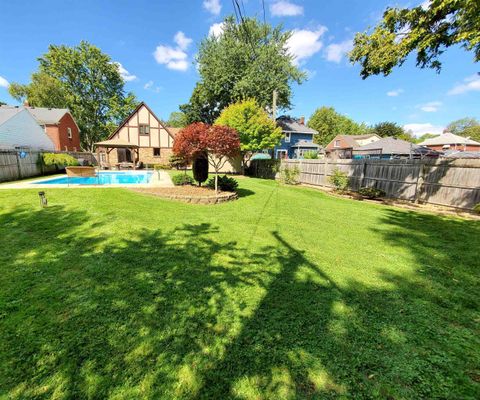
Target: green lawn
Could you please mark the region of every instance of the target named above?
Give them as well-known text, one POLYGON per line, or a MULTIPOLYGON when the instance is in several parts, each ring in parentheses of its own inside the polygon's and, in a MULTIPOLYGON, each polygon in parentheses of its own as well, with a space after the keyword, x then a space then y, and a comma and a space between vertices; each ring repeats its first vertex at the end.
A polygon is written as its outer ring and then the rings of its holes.
POLYGON ((332 197, 311 189, 280 186, 272 181, 240 179, 241 197, 238 201, 215 206, 185 205, 121 189, 47 189, 49 207, 40 210, 37 191, 0 191, 0 399, 53 398, 170 399, 174 398, 245 399, 379 398, 384 399, 480 399, 480 223, 413 212, 332 197))

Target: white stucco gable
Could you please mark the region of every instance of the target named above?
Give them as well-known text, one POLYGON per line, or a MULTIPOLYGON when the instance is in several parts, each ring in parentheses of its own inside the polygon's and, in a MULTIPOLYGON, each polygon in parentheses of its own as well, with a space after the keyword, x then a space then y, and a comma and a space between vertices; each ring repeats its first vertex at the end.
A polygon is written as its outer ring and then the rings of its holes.
POLYGON ((33 116, 24 108, 8 108, 0 107, 0 148, 7 148, 26 147, 34 149, 54 151, 55 147, 54 144, 42 127, 38 124, 33 116))

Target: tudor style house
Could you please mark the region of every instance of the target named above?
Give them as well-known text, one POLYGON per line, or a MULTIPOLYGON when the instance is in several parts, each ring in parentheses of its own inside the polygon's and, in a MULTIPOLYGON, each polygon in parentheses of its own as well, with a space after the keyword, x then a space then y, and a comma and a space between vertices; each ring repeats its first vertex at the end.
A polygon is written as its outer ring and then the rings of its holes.
POLYGON ((274 148, 274 158, 283 159, 283 158, 294 159, 299 159, 303 158, 305 153, 311 151, 321 152, 323 150, 321 146, 313 142, 313 136, 319 132, 306 126, 305 123, 304 117, 296 119, 286 116, 282 116, 276 119, 277 123, 282 129, 284 136, 279 145, 274 148))
MULTIPOLYGON (((129 149, 125 147, 117 148, 108 154, 108 162, 113 165, 124 162, 141 162, 145 164, 167 164, 172 153, 174 137, 174 132, 167 128, 148 106, 142 101, 136 108, 118 127, 109 137, 108 140, 117 140, 131 144, 138 148, 138 159, 136 159, 136 155, 129 149)), ((107 149, 99 147, 100 162, 106 162, 107 158, 106 155, 107 149)))

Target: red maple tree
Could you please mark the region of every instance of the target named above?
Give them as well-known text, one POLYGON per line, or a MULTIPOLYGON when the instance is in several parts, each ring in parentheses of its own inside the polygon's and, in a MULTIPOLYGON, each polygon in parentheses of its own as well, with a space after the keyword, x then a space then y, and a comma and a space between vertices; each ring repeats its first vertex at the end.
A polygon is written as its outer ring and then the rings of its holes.
POLYGON ((234 128, 218 125, 214 125, 209 128, 204 137, 204 143, 210 165, 215 169, 215 190, 218 194, 218 174, 229 158, 233 158, 240 153, 240 139, 238 133, 234 128))
POLYGON ((238 155, 240 151, 240 141, 238 133, 234 128, 218 125, 212 126, 199 122, 191 124, 184 128, 176 135, 173 150, 175 155, 180 156, 189 161, 191 161, 200 155, 207 155, 209 163, 215 170, 215 190, 218 194, 218 174, 229 158, 232 158, 238 155))
POLYGON ((173 153, 177 156, 184 158, 188 162, 193 161, 196 157, 205 152, 205 137, 210 126, 201 122, 195 122, 181 129, 175 137, 173 148, 173 153))

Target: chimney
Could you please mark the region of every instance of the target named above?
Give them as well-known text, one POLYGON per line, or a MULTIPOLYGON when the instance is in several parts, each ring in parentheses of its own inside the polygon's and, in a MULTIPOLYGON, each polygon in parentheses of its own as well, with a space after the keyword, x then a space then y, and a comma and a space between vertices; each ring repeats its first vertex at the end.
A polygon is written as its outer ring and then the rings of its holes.
POLYGON ((30 105, 28 101, 29 100, 25 100, 23 104, 25 107, 29 107, 30 105))
POLYGON ((304 125, 305 123, 305 117, 303 116, 301 116, 298 121, 301 125, 304 125))

